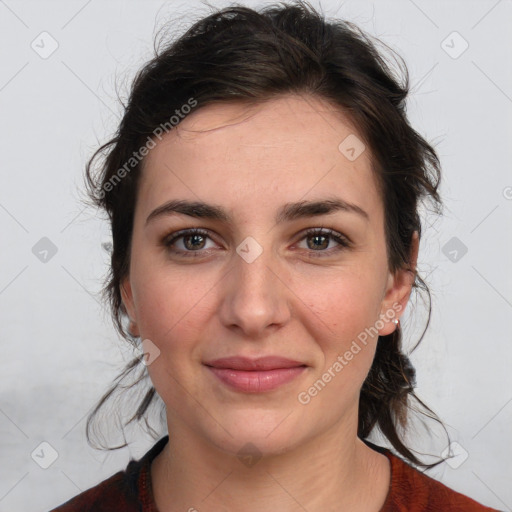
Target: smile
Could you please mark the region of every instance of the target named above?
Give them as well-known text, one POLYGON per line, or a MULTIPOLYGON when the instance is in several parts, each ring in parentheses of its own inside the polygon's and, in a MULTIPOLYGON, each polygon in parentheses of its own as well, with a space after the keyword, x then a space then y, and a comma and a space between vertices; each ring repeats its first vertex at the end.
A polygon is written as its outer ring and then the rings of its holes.
POLYGON ((251 393, 259 393, 273 390, 289 382, 298 376, 305 370, 306 366, 302 366, 287 368, 281 368, 269 370, 251 370, 250 371, 211 367, 206 367, 222 382, 232 388, 242 392, 251 393))
POLYGON ((251 393, 260 393, 273 390, 291 381, 301 374, 308 367, 300 362, 280 357, 271 356, 256 359, 252 359, 241 357, 234 357, 219 359, 205 364, 209 371, 224 384, 231 388, 240 392, 251 393))

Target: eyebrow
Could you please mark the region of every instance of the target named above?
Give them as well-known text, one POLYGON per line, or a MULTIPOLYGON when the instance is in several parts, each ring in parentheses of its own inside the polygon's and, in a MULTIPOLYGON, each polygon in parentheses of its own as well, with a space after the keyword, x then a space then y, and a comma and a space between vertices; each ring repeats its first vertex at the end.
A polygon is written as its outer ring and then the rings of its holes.
MULTIPOLYGON (((291 221, 298 219, 330 214, 340 211, 356 214, 368 221, 369 217, 368 213, 357 205, 346 201, 340 198, 335 197, 321 200, 311 201, 301 201, 293 203, 287 203, 280 208, 275 219, 276 223, 291 221)), ((171 200, 158 207, 150 213, 146 220, 146 225, 152 220, 162 216, 170 216, 176 214, 181 214, 196 218, 204 218, 228 223, 232 220, 231 216, 226 210, 219 206, 206 203, 199 201, 177 200, 171 200)))

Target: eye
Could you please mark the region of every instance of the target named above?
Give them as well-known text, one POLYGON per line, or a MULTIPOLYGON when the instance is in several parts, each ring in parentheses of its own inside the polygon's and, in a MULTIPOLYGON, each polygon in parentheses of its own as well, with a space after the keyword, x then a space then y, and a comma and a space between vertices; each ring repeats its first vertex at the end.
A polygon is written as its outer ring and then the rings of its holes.
MULTIPOLYGON (((164 238, 163 245, 168 248, 170 252, 179 255, 195 257, 199 256, 213 247, 207 247, 207 241, 212 239, 208 231, 197 228, 178 231, 164 238)), ((352 243, 347 237, 331 229, 317 228, 310 228, 300 240, 301 241, 306 240, 307 249, 311 257, 318 257, 327 256, 335 252, 351 247, 352 243), (338 245, 334 247, 329 248, 333 241, 338 245)))
POLYGON ((331 229, 314 228, 307 230, 306 234, 300 241, 306 240, 307 249, 310 249, 310 252, 314 253, 315 252, 320 254, 310 254, 314 257, 328 255, 342 250, 351 247, 351 243, 347 237, 331 229), (332 241, 336 242, 337 246, 328 249, 332 242, 332 241))
POLYGON ((163 244, 172 252, 180 255, 189 256, 197 256, 193 253, 202 253, 208 239, 212 240, 208 232, 201 229, 196 228, 194 229, 183 230, 173 233, 164 239, 163 244))

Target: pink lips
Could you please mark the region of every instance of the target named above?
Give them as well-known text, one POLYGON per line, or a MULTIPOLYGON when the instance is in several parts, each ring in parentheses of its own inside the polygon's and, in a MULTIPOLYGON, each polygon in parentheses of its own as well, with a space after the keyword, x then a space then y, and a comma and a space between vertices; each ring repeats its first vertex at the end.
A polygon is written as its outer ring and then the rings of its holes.
POLYGON ((269 356, 256 359, 251 359, 243 357, 235 357, 223 358, 212 361, 205 364, 212 373, 224 383, 233 388, 239 391, 251 393, 258 393, 272 390, 292 380, 306 369, 306 365, 300 362, 276 356, 269 356))

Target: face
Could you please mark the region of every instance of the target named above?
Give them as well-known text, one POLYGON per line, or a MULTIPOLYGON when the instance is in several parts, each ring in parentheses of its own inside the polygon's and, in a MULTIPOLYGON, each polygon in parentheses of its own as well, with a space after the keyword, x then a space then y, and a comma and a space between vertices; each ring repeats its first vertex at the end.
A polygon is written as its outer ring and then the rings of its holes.
POLYGON ((249 441, 263 452, 282 452, 329 432, 356 435, 359 392, 372 363, 378 334, 389 334, 406 303, 412 283, 408 272, 390 274, 387 263, 383 205, 370 164, 368 147, 356 158, 341 142, 359 135, 344 114, 319 98, 287 95, 258 106, 236 104, 207 106, 188 115, 175 130, 167 134, 146 157, 140 181, 134 221, 129 275, 121 285, 123 301, 138 334, 151 354, 148 369, 154 387, 166 405, 169 431, 180 431, 234 454, 249 441), (232 362, 214 362, 222 358, 241 357, 251 360, 271 355, 295 362, 269 361, 269 368, 249 371, 232 362), (189 209, 187 203, 205 203, 189 209))

